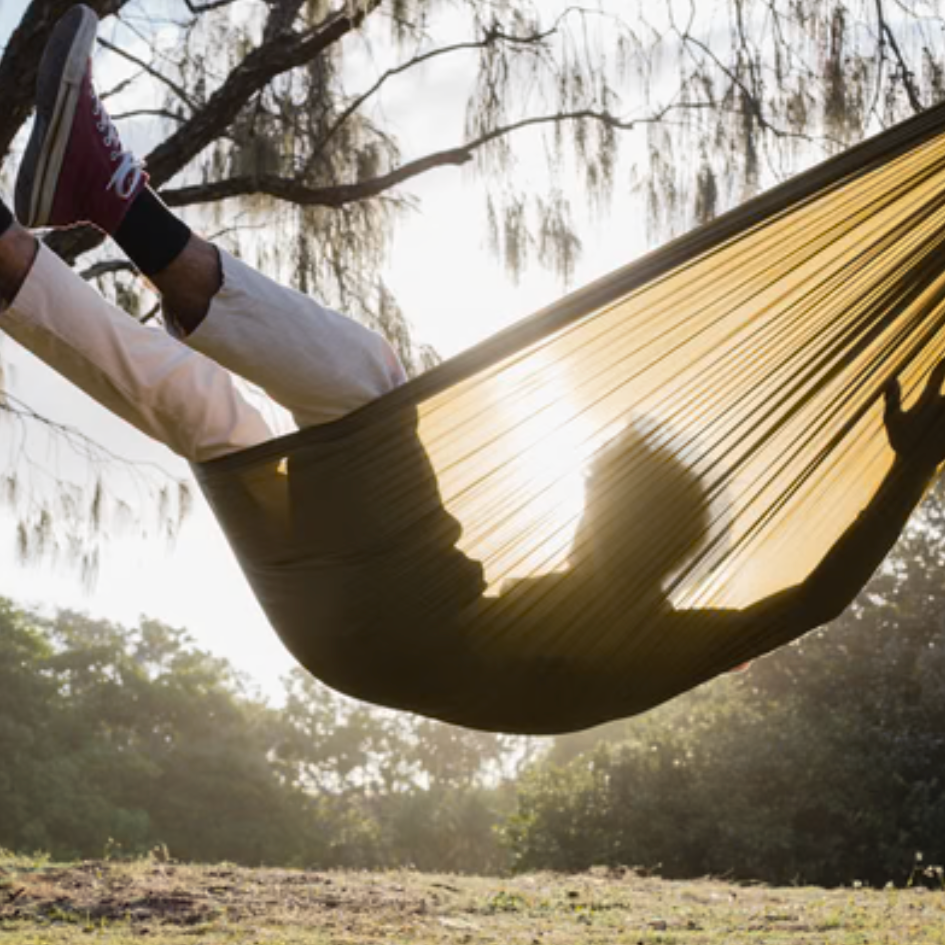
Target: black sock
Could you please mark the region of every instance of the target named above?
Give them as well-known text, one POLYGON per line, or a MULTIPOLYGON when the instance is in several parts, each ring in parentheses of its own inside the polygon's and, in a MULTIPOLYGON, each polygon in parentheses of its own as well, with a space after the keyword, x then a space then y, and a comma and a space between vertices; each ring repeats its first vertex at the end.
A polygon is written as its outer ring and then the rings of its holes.
POLYGON ((14 221, 14 218, 11 212, 4 203, 0 199, 0 237, 10 228, 14 221))
POLYGON ((177 258, 189 242, 191 230, 173 214, 150 188, 145 188, 137 197, 114 235, 115 240, 131 261, 147 276, 159 273, 177 258))

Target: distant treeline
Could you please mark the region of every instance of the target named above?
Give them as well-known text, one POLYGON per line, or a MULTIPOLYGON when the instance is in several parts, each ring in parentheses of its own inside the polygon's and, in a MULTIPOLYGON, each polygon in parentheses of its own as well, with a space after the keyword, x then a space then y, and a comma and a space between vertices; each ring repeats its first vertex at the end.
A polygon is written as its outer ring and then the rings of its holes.
POLYGON ((0 599, 0 847, 24 853, 44 851, 59 859, 137 856, 164 845, 175 859, 329 868, 412 865, 423 870, 498 872, 514 869, 580 870, 595 865, 639 866, 673 877, 716 875, 781 883, 906 882, 911 877, 940 884, 945 855, 945 542, 940 505, 932 504, 857 606, 832 628, 643 717, 563 739, 529 741, 472 732, 351 703, 298 672, 289 675, 283 707, 268 706, 225 662, 198 650, 184 632, 147 620, 131 630, 66 612, 48 620, 0 599))

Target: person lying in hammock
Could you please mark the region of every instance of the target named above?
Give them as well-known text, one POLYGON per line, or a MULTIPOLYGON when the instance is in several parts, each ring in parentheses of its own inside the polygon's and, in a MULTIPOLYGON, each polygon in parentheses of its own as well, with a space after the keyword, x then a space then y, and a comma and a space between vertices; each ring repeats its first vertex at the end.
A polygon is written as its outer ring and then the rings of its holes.
MULTIPOLYGON (((372 433, 390 454, 390 483, 355 502, 360 475, 378 478, 378 464, 329 445, 298 454, 286 471, 274 460, 266 485, 277 502, 288 488, 292 520, 287 530, 252 536, 260 545, 272 540, 265 609, 289 648, 309 670, 331 685, 358 698, 477 728, 530 733, 570 731, 639 712, 832 620, 846 608, 887 554, 945 458, 945 363, 936 366, 917 405, 903 412, 897 382, 887 385, 886 425, 896 461, 866 509, 803 583, 739 611, 673 611, 664 588, 667 577, 698 549, 708 505, 696 477, 676 462, 662 462, 663 491, 627 493, 611 488, 629 454, 659 450, 629 430, 592 463, 585 510, 567 572, 516 582, 496 596, 486 595, 481 566, 457 549, 461 528, 441 504, 436 480, 409 415, 372 433), (306 464, 338 455, 337 474, 318 494, 304 488, 306 464), (645 578, 626 581, 644 558, 651 559, 645 578), (679 652, 686 652, 686 672, 672 671, 679 652), (554 642, 584 638, 583 651, 554 642)), ((306 429, 342 418, 402 385, 406 376, 391 346, 379 335, 289 288, 284 288, 191 232, 152 192, 143 165, 125 150, 94 89, 90 64, 98 20, 81 5, 69 11, 53 32, 38 77, 36 123, 19 171, 15 199, 17 217, 28 227, 67 227, 88 221, 110 235, 163 296, 168 333, 149 329, 112 306, 20 225, 0 200, 0 328, 114 413, 197 465, 262 445, 274 436, 262 415, 240 395, 233 374, 259 385, 306 429)))

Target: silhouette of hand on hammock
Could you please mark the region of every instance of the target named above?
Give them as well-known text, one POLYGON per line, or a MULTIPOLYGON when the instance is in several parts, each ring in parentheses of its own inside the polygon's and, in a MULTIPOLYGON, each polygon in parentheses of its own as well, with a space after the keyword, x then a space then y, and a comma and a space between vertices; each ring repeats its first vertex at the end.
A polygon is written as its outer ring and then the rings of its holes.
MULTIPOLYGON (((903 409, 900 381, 894 377, 886 384, 884 422, 888 441, 897 458, 897 463, 883 487, 857 522, 838 542, 806 583, 807 621, 827 622, 843 610, 876 568, 897 538, 915 504, 922 496, 917 484, 927 483, 945 459, 945 396, 941 393, 945 379, 944 359, 932 370, 916 403, 908 410, 903 409), (887 528, 880 528, 878 521, 888 512, 887 528)), ((761 602, 752 609, 756 619, 769 619, 773 625, 781 624, 788 633, 793 621, 800 619, 795 611, 800 594, 796 588, 783 595, 761 602)), ((743 670, 749 666, 748 662, 735 667, 733 671, 743 670)))
POLYGON ((941 393, 945 379, 945 363, 944 359, 932 370, 916 403, 908 410, 903 410, 900 381, 894 377, 886 384, 884 422, 888 440, 896 458, 872 500, 803 583, 755 604, 742 612, 748 622, 771 625, 768 640, 763 641, 762 653, 791 641, 809 630, 836 619, 856 597, 892 548, 945 458, 945 396, 941 393))
POLYGON ((897 456, 908 462, 928 465, 934 468, 945 461, 945 397, 942 393, 942 386, 945 381, 945 361, 941 361, 932 371, 918 400, 910 410, 904 411, 902 407, 901 387, 898 379, 892 379, 885 389, 885 411, 884 420, 890 444, 897 456))

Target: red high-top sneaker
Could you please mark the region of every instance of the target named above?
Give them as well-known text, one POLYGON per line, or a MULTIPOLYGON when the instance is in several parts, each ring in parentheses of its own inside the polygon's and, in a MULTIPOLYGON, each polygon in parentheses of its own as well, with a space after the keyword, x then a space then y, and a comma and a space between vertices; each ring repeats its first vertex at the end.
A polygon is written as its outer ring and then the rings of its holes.
POLYGON ((148 178, 140 161, 123 149, 118 134, 94 90, 91 61, 99 21, 93 10, 79 4, 62 17, 54 29, 44 53, 37 82, 35 123, 18 175, 15 194, 15 210, 22 224, 32 227, 66 227, 89 221, 111 235, 116 231, 135 197, 146 185, 148 178))

